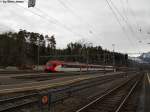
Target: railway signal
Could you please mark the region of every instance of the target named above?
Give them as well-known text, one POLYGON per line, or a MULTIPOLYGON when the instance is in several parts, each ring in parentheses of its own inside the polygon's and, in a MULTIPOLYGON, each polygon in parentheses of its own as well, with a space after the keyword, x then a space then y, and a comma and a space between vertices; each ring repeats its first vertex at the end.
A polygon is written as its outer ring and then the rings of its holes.
POLYGON ((28 0, 28 8, 33 7, 35 6, 36 2, 36 0, 28 0))
POLYGON ((46 95, 44 96, 42 96, 41 100, 42 104, 45 104, 43 105, 48 104, 48 96, 46 95))
POLYGON ((50 95, 51 97, 50 92, 44 91, 42 92, 40 92, 39 95, 40 95, 39 100, 39 104, 41 105, 39 105, 42 111, 43 110, 49 110, 50 108, 50 102, 51 98, 50 95))

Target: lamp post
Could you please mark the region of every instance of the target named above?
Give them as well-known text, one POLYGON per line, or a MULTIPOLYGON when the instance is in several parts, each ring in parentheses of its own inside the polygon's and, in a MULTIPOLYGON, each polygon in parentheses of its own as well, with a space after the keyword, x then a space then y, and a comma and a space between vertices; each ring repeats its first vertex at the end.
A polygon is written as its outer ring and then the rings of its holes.
POLYGON ((86 50, 87 58, 86 62, 87 66, 87 72, 88 70, 89 58, 89 52, 87 48, 93 45, 92 43, 86 43, 86 50))
POLYGON ((106 71, 106 69, 105 71, 106 61, 106 52, 105 54, 106 50, 104 50, 103 57, 103 61, 104 71, 104 75, 106 71))
POLYGON ((39 39, 38 41, 38 60, 37 60, 38 62, 37 65, 38 63, 37 67, 37 71, 39 71, 39 39))
POLYGON ((112 44, 113 50, 113 64, 114 72, 116 72, 115 65, 115 44, 112 44))
POLYGON ((38 60, 36 61, 38 61, 37 66, 37 71, 39 71, 39 67, 40 57, 40 39, 38 39, 38 45, 37 54, 38 58, 37 56, 38 60))

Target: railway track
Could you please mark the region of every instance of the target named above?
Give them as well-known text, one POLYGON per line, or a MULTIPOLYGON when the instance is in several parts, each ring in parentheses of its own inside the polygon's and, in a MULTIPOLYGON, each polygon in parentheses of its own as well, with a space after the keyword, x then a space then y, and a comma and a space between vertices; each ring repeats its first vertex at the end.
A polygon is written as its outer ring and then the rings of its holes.
POLYGON ((0 108, 0 112, 11 111, 9 110, 13 111, 13 109, 21 108, 23 106, 31 104, 38 103, 38 93, 29 93, 31 94, 21 95, 23 96, 18 96, 14 97, 1 100, 0 101, 0 105, 1 103, 0 108))
MULTIPOLYGON (((0 71, 0 74, 19 74, 32 73, 47 73, 49 72, 40 71, 26 70, 19 70, 17 71, 0 71)), ((80 74, 80 72, 58 72, 56 73, 51 73, 54 74, 60 73, 71 74, 80 74)), ((88 71, 88 72, 86 71, 82 71, 82 73, 97 73, 102 72, 103 74, 103 70, 99 71, 88 71)), ((106 70, 106 72, 107 72, 107 71, 106 70)))
POLYGON ((40 80, 44 80, 49 77, 53 77, 51 78, 55 77, 54 78, 58 76, 59 77, 67 76, 82 75, 88 75, 86 74, 90 75, 91 74, 104 73, 100 71, 94 71, 90 72, 92 71, 86 72, 81 72, 83 73, 77 72, 61 72, 53 73, 49 73, 42 71, 41 72, 35 71, 0 71, 0 78, 9 78, 24 79, 29 79, 27 80, 33 79, 40 80))
POLYGON ((138 76, 138 79, 136 78, 132 80, 127 81, 127 82, 122 84, 115 88, 107 92, 96 99, 92 101, 88 104, 81 108, 76 111, 77 112, 120 112, 121 108, 123 107, 130 95, 134 93, 134 90, 138 83, 139 83, 140 79, 138 76))
POLYGON ((19 74, 32 73, 43 73, 43 71, 34 71, 28 70, 30 71, 26 70, 21 70, 23 71, 0 71, 0 74, 19 74))
MULTIPOLYGON (((55 96, 55 99, 53 99, 53 102, 61 101, 62 99, 70 97, 70 93, 74 93, 78 91, 98 85, 109 82, 109 81, 114 80, 117 78, 119 78, 121 77, 116 75, 116 77, 109 77, 111 78, 106 77, 94 79, 92 79, 89 81, 87 80, 83 82, 73 84, 66 87, 62 89, 57 88, 55 89, 51 89, 51 90, 53 94, 57 94, 59 96, 55 96), (62 95, 62 92, 65 96, 66 97, 62 96, 60 98, 60 95, 62 95)), ((17 109, 20 109, 25 106, 36 104, 38 105, 39 101, 39 92, 34 92, 30 93, 26 93, 25 95, 20 95, 8 98, 4 98, 0 100, 0 112, 4 112, 17 109)))

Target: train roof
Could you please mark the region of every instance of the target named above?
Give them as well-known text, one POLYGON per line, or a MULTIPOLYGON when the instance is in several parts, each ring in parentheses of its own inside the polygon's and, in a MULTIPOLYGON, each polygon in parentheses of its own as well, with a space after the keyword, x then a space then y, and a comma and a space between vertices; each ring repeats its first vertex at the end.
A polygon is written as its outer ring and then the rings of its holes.
MULTIPOLYGON (((57 60, 51 60, 46 63, 56 64, 60 64, 73 65, 79 65, 86 66, 87 64, 78 62, 68 62, 57 60)), ((103 65, 99 65, 90 64, 87 65, 89 66, 90 66, 101 67, 99 66, 103 67, 103 65)), ((109 67, 113 67, 111 66, 106 66, 109 67)))

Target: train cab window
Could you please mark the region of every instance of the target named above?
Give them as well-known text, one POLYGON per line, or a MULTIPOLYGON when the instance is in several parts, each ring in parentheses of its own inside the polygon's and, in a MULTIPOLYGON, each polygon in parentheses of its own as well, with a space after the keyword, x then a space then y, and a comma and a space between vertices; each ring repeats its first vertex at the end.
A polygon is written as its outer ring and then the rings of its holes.
POLYGON ((53 65, 49 63, 46 65, 49 66, 49 67, 53 65))

